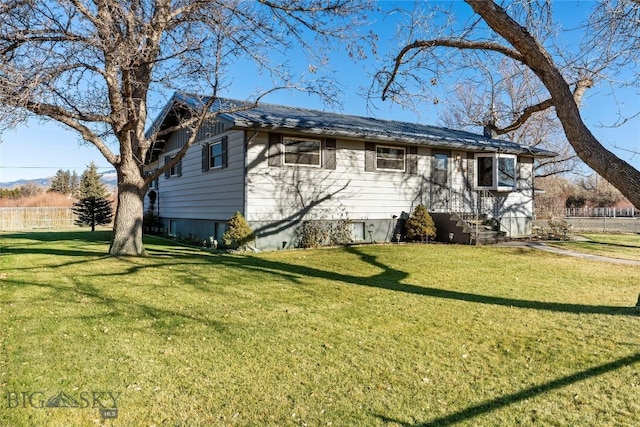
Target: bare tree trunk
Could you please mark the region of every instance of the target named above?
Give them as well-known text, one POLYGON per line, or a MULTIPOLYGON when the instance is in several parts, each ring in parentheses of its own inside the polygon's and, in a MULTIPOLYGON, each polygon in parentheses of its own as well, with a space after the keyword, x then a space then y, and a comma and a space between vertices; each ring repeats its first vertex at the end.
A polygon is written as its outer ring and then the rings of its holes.
POLYGON ((143 245, 143 227, 144 199, 146 188, 144 181, 136 165, 132 164, 128 165, 122 164, 116 167, 118 178, 118 200, 114 224, 113 234, 109 252, 110 255, 121 256, 145 256, 146 252, 143 245))
POLYGON ((481 1, 467 0, 475 12, 479 14, 489 26, 511 44, 522 56, 522 60, 541 80, 551 95, 557 115, 563 127, 566 136, 579 158, 619 190, 636 207, 640 209, 640 172, 628 163, 616 156, 604 147, 600 143, 585 125, 580 115, 578 107, 567 83, 549 54, 543 48, 527 31, 515 21, 501 8, 492 1, 481 1))
POLYGON ((620 191, 636 208, 640 209, 640 172, 628 163, 615 155, 605 148, 599 142, 584 124, 575 105, 571 99, 556 99, 556 112, 562 124, 566 137, 570 142, 579 158, 620 191))

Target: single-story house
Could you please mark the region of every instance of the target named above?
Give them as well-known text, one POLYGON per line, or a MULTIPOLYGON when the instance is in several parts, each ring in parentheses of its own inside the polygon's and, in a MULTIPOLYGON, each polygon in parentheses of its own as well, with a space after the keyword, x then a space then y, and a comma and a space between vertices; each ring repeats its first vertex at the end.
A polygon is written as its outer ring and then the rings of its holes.
MULTIPOLYGON (((501 234, 516 238, 530 235, 533 212, 534 158, 555 156, 551 152, 467 132, 418 124, 356 116, 264 103, 247 109, 230 107, 248 105, 242 101, 218 99, 211 108, 223 112, 199 129, 197 141, 188 151, 180 163, 166 172, 149 188, 158 196, 155 206, 165 232, 172 236, 205 240, 211 238, 219 240, 226 229, 228 219, 238 211, 245 217, 257 236, 257 249, 274 249, 298 246, 300 225, 307 221, 348 221, 352 242, 390 242, 402 238, 402 223, 419 203, 427 206, 439 229, 437 240, 470 243, 475 239, 474 228, 462 223, 461 218, 489 219, 501 234)), ((153 125, 152 129, 167 129, 175 125, 181 114, 202 105, 202 98, 186 94, 175 94, 153 125)), ((185 143, 190 131, 180 130, 156 143, 147 170, 152 170, 171 160, 185 143)))

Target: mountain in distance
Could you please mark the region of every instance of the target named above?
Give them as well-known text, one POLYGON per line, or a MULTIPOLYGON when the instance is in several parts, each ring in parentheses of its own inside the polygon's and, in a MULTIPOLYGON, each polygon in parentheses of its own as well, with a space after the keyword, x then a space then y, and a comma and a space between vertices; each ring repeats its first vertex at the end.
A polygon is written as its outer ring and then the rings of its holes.
MULTIPOLYGON (((32 179, 23 179, 14 181, 6 182, 0 182, 0 188, 4 188, 11 189, 29 184, 33 184, 37 186, 48 188, 50 186, 51 180, 53 176, 47 177, 32 179)), ((117 174, 115 170, 111 170, 101 174, 101 180, 104 185, 109 189, 113 189, 117 187, 117 174)))
POLYGON ((36 179, 21 179, 16 181, 4 182, 0 182, 0 188, 4 188, 11 189, 29 184, 33 184, 40 187, 49 187, 51 178, 38 178, 36 179))

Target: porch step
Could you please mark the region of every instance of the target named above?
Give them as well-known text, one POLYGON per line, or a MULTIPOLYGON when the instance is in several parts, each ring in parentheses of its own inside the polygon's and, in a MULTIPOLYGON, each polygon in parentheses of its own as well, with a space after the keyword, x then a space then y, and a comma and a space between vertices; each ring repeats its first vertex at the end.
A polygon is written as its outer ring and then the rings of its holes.
POLYGON ((476 236, 474 232, 471 237, 472 243, 474 243, 477 238, 477 245, 495 244, 500 243, 506 241, 506 233, 502 231, 479 231, 476 236))
POLYGON ((490 219, 485 216, 479 218, 471 217, 464 218, 465 215, 460 215, 456 213, 446 212, 435 212, 431 214, 437 229, 436 241, 451 243, 468 244, 495 244, 506 240, 506 233, 498 230, 499 224, 496 220, 490 219))
POLYGON ((435 240, 440 242, 464 244, 471 244, 470 234, 471 230, 467 223, 459 215, 448 212, 434 212, 430 214, 436 226, 436 235, 435 240))

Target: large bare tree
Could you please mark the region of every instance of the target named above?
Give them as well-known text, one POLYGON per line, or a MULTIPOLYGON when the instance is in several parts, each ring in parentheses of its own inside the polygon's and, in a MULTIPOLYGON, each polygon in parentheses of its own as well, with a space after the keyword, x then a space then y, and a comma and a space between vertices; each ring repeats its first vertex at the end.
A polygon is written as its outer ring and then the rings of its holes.
POLYGON ((460 26, 452 9, 445 10, 437 21, 425 22, 414 17, 411 24, 408 42, 392 60, 389 67, 378 72, 374 89, 381 92, 383 99, 389 98, 401 103, 413 94, 408 88, 413 85, 423 95, 427 86, 437 84, 445 74, 456 74, 462 78, 468 77, 473 70, 460 71, 480 58, 487 64, 498 64, 505 59, 532 72, 546 89, 545 96, 520 109, 510 122, 501 128, 494 127, 493 131, 500 133, 511 132, 520 127, 538 112, 553 110, 562 125, 565 136, 581 160, 621 191, 636 207, 640 208, 640 171, 605 148, 586 126, 580 114, 579 105, 586 91, 597 82, 606 82, 617 87, 638 87, 640 48, 640 3, 632 0, 602 0, 582 29, 582 44, 573 53, 555 39, 552 1, 534 1, 510 2, 506 9, 489 0, 464 0, 475 13, 460 26), (433 28, 439 28, 439 32, 434 35, 433 28), (420 27, 428 31, 419 32, 420 27))
POLYGON ((265 88, 256 88, 250 102, 234 108, 246 108, 258 102, 265 94, 283 88, 311 91, 330 100, 334 97, 330 76, 323 74, 326 57, 324 47, 341 44, 359 54, 359 46, 352 37, 368 6, 365 0, 263 0, 257 1, 223 0, 4 0, 0 6, 0 123, 9 127, 33 116, 56 121, 77 131, 83 140, 94 145, 118 173, 118 202, 110 251, 111 255, 141 255, 145 253, 142 241, 143 200, 148 184, 177 163, 195 141, 198 127, 215 115, 209 108, 233 81, 233 66, 251 68, 272 78, 272 84, 265 88), (166 136, 156 131, 147 131, 149 110, 160 106, 175 91, 188 91, 204 95, 201 106, 181 116, 183 120, 164 134, 188 127, 192 130, 190 139, 173 160, 145 178, 143 168, 156 141, 166 136), (297 54, 308 59, 308 80, 288 67, 287 55, 295 47, 297 54))
POLYGON ((506 62, 501 64, 497 69, 487 67, 482 62, 478 62, 473 69, 480 71, 478 77, 455 85, 455 90, 447 97, 439 101, 444 109, 440 119, 446 127, 479 132, 485 132, 495 137, 502 137, 526 146, 540 148, 557 153, 556 157, 538 159, 535 163, 535 177, 539 178, 571 172, 580 173, 581 164, 571 146, 565 138, 557 118, 550 109, 534 113, 523 122, 514 124, 513 120, 519 118, 524 110, 530 105, 532 100, 540 99, 544 88, 531 71, 524 67, 506 62))

